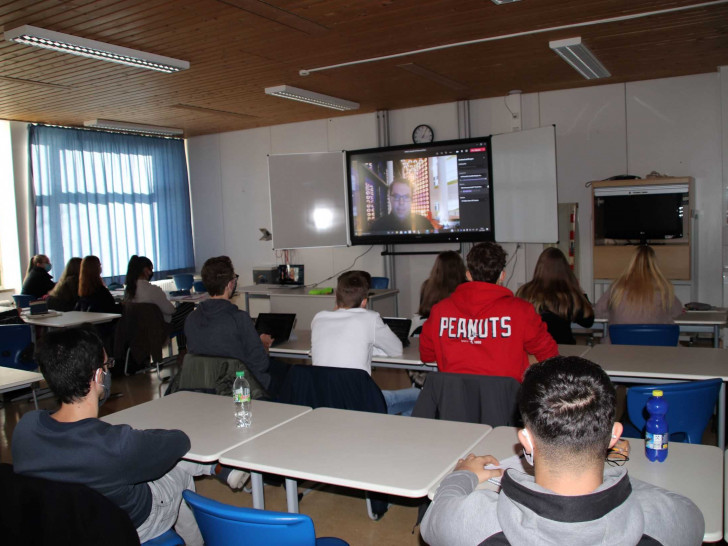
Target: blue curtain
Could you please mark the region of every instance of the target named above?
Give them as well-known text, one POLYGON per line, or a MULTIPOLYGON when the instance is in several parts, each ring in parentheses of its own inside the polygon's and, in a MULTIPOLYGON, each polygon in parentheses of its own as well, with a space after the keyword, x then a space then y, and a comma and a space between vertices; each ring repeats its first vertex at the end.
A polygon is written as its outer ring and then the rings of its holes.
POLYGON ((67 260, 75 256, 97 255, 101 260, 104 279, 123 282, 129 258, 134 254, 147 256, 154 264, 157 278, 176 273, 194 270, 194 262, 189 192, 184 143, 180 140, 31 125, 29 129, 30 163, 35 208, 36 252, 48 255, 53 263, 53 275, 58 279, 67 260))

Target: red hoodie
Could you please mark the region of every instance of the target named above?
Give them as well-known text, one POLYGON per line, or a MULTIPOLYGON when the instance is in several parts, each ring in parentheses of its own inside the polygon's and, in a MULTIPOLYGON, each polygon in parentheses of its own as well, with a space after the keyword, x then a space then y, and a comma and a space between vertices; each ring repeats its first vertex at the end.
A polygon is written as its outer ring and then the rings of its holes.
POLYGON ((496 376, 509 376, 521 381, 529 364, 527 355, 532 354, 540 361, 558 355, 557 345, 548 332, 545 324, 529 302, 515 297, 509 289, 491 283, 474 281, 460 284, 452 295, 433 306, 429 318, 424 324, 419 340, 420 346, 420 357, 423 362, 436 362, 441 372, 478 374, 496 376))

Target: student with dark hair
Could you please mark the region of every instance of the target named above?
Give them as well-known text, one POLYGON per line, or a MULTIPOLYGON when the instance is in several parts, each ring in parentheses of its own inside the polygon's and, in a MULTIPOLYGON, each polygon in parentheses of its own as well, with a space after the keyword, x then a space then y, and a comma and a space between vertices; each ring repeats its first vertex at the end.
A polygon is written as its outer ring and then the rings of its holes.
POLYGON ((88 329, 67 329, 48 332, 38 341, 35 358, 50 388, 60 401, 60 408, 56 411, 37 410, 26 413, 15 428, 12 440, 13 465, 16 473, 52 480, 84 484, 104 495, 128 513, 142 542, 155 538, 174 526, 187 545, 202 544, 202 538, 193 515, 182 499, 182 490, 194 488, 193 476, 213 474, 213 467, 180 460, 190 448, 190 441, 184 432, 177 430, 136 430, 127 425, 110 425, 98 419, 100 405, 104 403, 110 392, 112 360, 107 358, 100 338, 88 329))
POLYGON ((49 272, 52 268, 49 258, 45 255, 40 254, 32 257, 25 277, 23 283, 21 294, 30 295, 36 298, 41 298, 54 288, 55 284, 49 272))
POLYGON ((451 295, 459 285, 467 281, 466 274, 466 269, 462 258, 458 252, 452 251, 445 251, 438 254, 429 276, 422 285, 420 293, 420 301, 418 313, 424 319, 428 318, 433 305, 451 295))
POLYGON ((476 244, 467 255, 467 282, 459 285, 449 297, 434 305, 420 335, 420 357, 423 362, 436 362, 441 372, 479 374, 493 376, 510 376, 521 382, 524 373, 529 364, 529 355, 534 355, 538 361, 557 355, 558 351, 557 345, 548 333, 545 325, 531 304, 514 296, 510 290, 501 285, 505 277, 506 253, 498 244, 490 242, 476 244))
POLYGON ((502 544, 619 545, 654 544, 684 546, 701 544, 704 533, 704 520, 701 512, 691 501, 679 495, 629 477, 625 467, 605 467, 606 451, 616 445, 623 427, 615 419, 615 390, 608 376, 598 365, 578 357, 556 357, 530 367, 525 375, 519 395, 519 406, 525 427, 517 434, 527 458, 532 460, 535 477, 513 470, 484 469, 487 464, 499 465, 491 455, 477 457, 472 454, 458 461, 454 472, 443 480, 421 524, 422 537, 431 546, 455 546, 469 544, 502 544), (502 474, 501 491, 475 490, 478 484, 502 474))
POLYGON ((571 323, 575 322, 586 328, 591 327, 594 321, 594 310, 580 286, 563 253, 557 248, 551 247, 545 249, 540 255, 535 267, 533 279, 520 287, 515 295, 532 303, 546 324, 549 332, 558 344, 577 344, 571 329, 571 323))
MULTIPOLYGON (((332 311, 319 311, 311 322, 311 357, 313 365, 343 368, 362 369, 371 375, 371 361, 373 355, 390 356, 397 356, 402 354, 403 349, 401 341, 382 320, 378 312, 366 309, 371 280, 369 273, 355 270, 346 272, 338 277, 336 291, 336 308, 332 311)), ((390 414, 410 415, 420 391, 416 387, 391 391, 382 391, 390 414)))
POLYGON ((79 282, 79 301, 77 302, 76 309, 86 311, 109 313, 120 313, 120 308, 101 278, 102 267, 99 258, 92 255, 83 258, 81 264, 79 282))
POLYGON ((273 342, 272 338, 266 334, 259 335, 249 314, 230 301, 236 290, 238 276, 229 257, 221 256, 208 259, 201 270, 202 281, 211 298, 199 303, 197 307, 187 318, 185 325, 188 352, 197 355, 231 357, 242 361, 266 391, 274 397, 277 393, 288 367, 282 364, 271 369, 269 356, 267 350, 273 342))
POLYGON ((78 293, 80 270, 82 259, 78 257, 69 259, 63 272, 58 282, 50 292, 47 301, 49 309, 61 311, 69 311, 73 310, 79 298, 78 293))

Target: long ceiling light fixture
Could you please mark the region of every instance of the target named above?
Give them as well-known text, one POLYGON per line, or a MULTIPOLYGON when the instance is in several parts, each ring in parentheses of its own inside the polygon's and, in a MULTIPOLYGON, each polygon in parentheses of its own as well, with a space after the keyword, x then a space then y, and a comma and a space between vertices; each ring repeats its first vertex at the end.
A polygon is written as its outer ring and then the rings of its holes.
POLYGON ((170 127, 142 124, 103 119, 96 119, 92 120, 84 121, 84 126, 88 127, 112 130, 118 131, 139 133, 164 136, 180 136, 184 133, 183 129, 170 127))
POLYGON ((359 103, 354 102, 290 86, 284 85, 265 88, 265 93, 269 95, 276 96, 342 111, 359 109, 359 103))
POLYGON ((548 46, 586 79, 597 79, 612 76, 604 66, 582 42, 580 37, 575 37, 566 39, 550 41, 548 46))
POLYGON ((190 62, 154 54, 62 33, 27 25, 24 25, 4 32, 5 40, 95 59, 113 62, 139 68, 143 68, 168 73, 173 73, 190 68, 190 62))

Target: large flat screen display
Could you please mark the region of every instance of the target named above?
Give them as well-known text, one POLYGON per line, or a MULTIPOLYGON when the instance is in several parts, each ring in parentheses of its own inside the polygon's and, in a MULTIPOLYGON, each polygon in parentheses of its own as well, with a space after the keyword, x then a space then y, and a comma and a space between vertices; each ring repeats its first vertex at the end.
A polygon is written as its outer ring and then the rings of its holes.
POLYGON ((350 239, 352 244, 374 244, 419 243, 449 241, 494 241, 490 137, 472 139, 351 151, 347 151, 347 163, 350 239))

